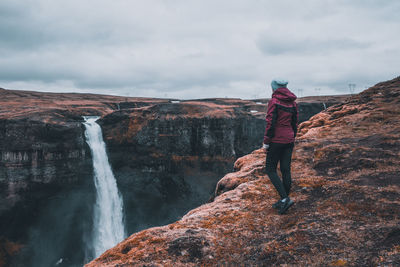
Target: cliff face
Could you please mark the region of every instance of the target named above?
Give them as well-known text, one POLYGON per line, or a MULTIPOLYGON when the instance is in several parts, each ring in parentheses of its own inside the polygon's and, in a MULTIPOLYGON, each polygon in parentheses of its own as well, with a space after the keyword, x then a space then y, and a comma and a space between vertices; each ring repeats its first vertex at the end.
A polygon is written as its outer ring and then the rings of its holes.
MULTIPOLYGON (((7 266, 13 259, 13 266, 48 266, 58 261, 61 255, 69 258, 70 262, 82 262, 84 257, 84 244, 91 227, 94 198, 94 191, 91 156, 85 141, 82 115, 105 115, 118 108, 118 104, 127 102, 126 98, 120 97, 84 94, 59 94, 17 91, 0 89, 0 234, 0 266, 7 266), (14 244, 11 251, 8 244, 14 244)), ((144 104, 161 102, 160 100, 138 99, 130 98, 130 101, 136 101, 144 104)))
MULTIPOLYGON (((85 187, 80 196, 83 203, 91 198, 89 193, 85 198, 84 191, 90 191, 92 181, 85 178, 90 177, 92 173, 90 155, 85 148, 80 123, 76 122, 68 122, 61 124, 50 124, 40 121, 25 119, 0 119, 0 207, 0 243, 2 236, 19 243, 26 243, 33 224, 37 230, 39 223, 43 231, 49 225, 53 227, 61 227, 61 221, 52 220, 52 216, 57 208, 63 209, 58 215, 67 214, 72 210, 80 209, 86 210, 85 206, 71 200, 74 191, 78 191, 85 187), (71 207, 66 203, 71 202, 71 207), (47 222, 44 217, 48 218, 47 222)), ((66 223, 71 222, 65 216, 66 223)), ((17 246, 20 250, 22 246, 17 246)))
MULTIPOLYGON (((264 114, 260 112, 250 112, 250 101, 232 100, 221 103, 202 101, 187 101, 179 103, 167 103, 135 109, 118 111, 104 117, 100 122, 106 139, 108 154, 116 176, 120 184, 126 210, 126 224, 130 234, 151 226, 169 223, 175 220, 189 210, 207 201, 212 194, 216 183, 223 174, 231 170, 236 157, 244 155, 259 146, 263 136, 264 114)), ((258 110, 266 106, 254 105, 258 110)))
POLYGON ((19 238, 24 235, 21 229, 25 229, 43 206, 47 199, 73 186, 90 186, 90 182, 87 178, 91 176, 92 170, 90 153, 85 142, 81 115, 103 115, 112 111, 114 105, 125 98, 108 96, 76 94, 58 94, 18 91, 0 89, 0 229, 10 238, 19 238))
POLYGON ((235 265, 264 266, 282 264, 326 266, 398 266, 400 262, 400 160, 400 78, 376 85, 358 95, 351 97, 342 104, 336 105, 304 122, 300 127, 292 163, 293 181, 292 194, 295 204, 286 215, 279 215, 271 207, 278 197, 273 187, 264 173, 265 153, 261 148, 237 160, 234 167, 236 171, 225 176, 218 183, 213 202, 203 205, 189 212, 180 220, 165 226, 153 228, 134 234, 86 266, 133 266, 140 265, 165 266, 200 266, 235 265))
MULTIPOLYGON (((87 94, 58 94, 8 90, 0 89, 0 248, 13 244, 12 256, 22 249, 15 266, 35 265, 40 266, 51 265, 63 258, 62 266, 71 266, 75 263, 81 263, 85 257, 85 247, 89 244, 94 198, 94 189, 90 151, 85 142, 82 115, 92 115, 103 116, 99 121, 103 129, 104 138, 107 144, 108 155, 124 200, 128 232, 133 232, 156 225, 165 224, 175 220, 187 211, 209 199, 220 176, 231 170, 236 158, 246 154, 260 146, 264 129, 264 119, 267 100, 248 101, 237 99, 209 99, 186 101, 175 101, 164 99, 130 98, 87 94)), ((322 109, 322 100, 328 105, 342 101, 341 96, 328 99, 306 99, 299 104, 305 119, 322 109)), ((1 250, 0 257, 9 250, 1 250)))

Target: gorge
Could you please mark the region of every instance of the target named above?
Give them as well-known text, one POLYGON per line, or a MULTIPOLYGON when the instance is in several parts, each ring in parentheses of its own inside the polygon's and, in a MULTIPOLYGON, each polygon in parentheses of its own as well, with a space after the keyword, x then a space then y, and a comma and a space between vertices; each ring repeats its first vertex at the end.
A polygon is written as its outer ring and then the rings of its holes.
MULTIPOLYGON (((264 130, 264 121, 267 99, 248 100, 226 99, 183 100, 136 98, 83 94, 54 94, 0 89, 0 148, 1 154, 0 177, 0 263, 6 266, 76 266, 93 259, 91 246, 92 242, 93 216, 96 206, 96 186, 94 181, 93 154, 85 139, 85 127, 82 115, 102 117, 96 122, 101 126, 110 164, 123 200, 126 233, 130 234, 154 226, 163 225, 177 220, 189 210, 206 202, 212 197, 216 184, 221 177, 231 170, 236 159, 249 153, 260 146, 264 130)), ((301 120, 305 120, 323 109, 322 101, 329 106, 342 102, 346 96, 299 99, 299 103, 302 114, 301 120)))
POLYGON ((126 266, 339 266, 400 266, 400 260, 400 101, 400 76, 392 80, 380 83, 312 117, 300 125, 292 161, 293 183, 291 198, 295 200, 295 204, 286 215, 280 215, 271 207, 278 197, 276 191, 265 174, 265 150, 258 149, 238 159, 234 165, 234 172, 228 173, 218 182, 213 200, 186 213, 181 219, 167 225, 150 228, 132 235, 87 265, 87 267, 126 266))

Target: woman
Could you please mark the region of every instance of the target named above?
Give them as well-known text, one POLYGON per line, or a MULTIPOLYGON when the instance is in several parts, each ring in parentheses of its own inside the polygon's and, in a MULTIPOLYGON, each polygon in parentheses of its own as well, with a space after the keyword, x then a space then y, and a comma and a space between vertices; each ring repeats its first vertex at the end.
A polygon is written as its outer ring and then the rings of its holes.
POLYGON ((291 185, 291 170, 290 172, 291 158, 297 129, 298 119, 298 108, 295 101, 297 97, 287 88, 288 81, 284 80, 273 80, 271 84, 273 92, 272 97, 268 104, 266 119, 266 126, 263 147, 267 151, 266 164, 266 172, 272 183, 278 192, 281 199, 273 205, 281 214, 285 213, 294 203, 289 197, 291 185), (282 181, 279 177, 276 170, 278 162, 280 163, 280 168, 282 175, 282 181))

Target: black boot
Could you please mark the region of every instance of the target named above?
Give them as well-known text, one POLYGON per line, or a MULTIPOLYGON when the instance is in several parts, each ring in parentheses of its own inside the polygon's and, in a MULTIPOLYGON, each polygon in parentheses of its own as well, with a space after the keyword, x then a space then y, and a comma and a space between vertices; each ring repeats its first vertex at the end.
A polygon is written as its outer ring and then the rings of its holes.
POLYGON ((283 203, 282 200, 278 200, 277 202, 272 205, 272 206, 274 209, 278 209, 279 211, 279 209, 283 203))
POLYGON ((282 203, 280 207, 279 208, 279 214, 283 214, 295 203, 288 197, 286 198, 281 201, 282 203))

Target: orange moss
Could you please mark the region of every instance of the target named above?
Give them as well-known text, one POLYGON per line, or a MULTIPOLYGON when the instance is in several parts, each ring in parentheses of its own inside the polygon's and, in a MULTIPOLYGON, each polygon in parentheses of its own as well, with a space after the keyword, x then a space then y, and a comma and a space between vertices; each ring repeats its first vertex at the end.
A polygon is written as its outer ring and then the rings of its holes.
POLYGON ((300 187, 318 188, 323 186, 327 184, 327 183, 326 179, 319 177, 308 177, 306 178, 301 178, 296 180, 297 185, 300 187))
POLYGON ((228 212, 224 214, 220 214, 208 217, 199 222, 199 227, 202 228, 209 228, 207 229, 213 228, 217 225, 235 224, 237 222, 240 215, 237 214, 237 212, 228 212))
POLYGON ((332 262, 331 265, 334 266, 347 266, 348 264, 348 262, 347 261, 342 259, 338 259, 338 260, 332 262))
POLYGON ((131 117, 129 121, 127 133, 127 138, 131 139, 147 125, 148 120, 143 117, 139 116, 131 117))
POLYGON ((165 238, 152 238, 148 240, 148 243, 153 244, 161 243, 165 241, 165 238))

